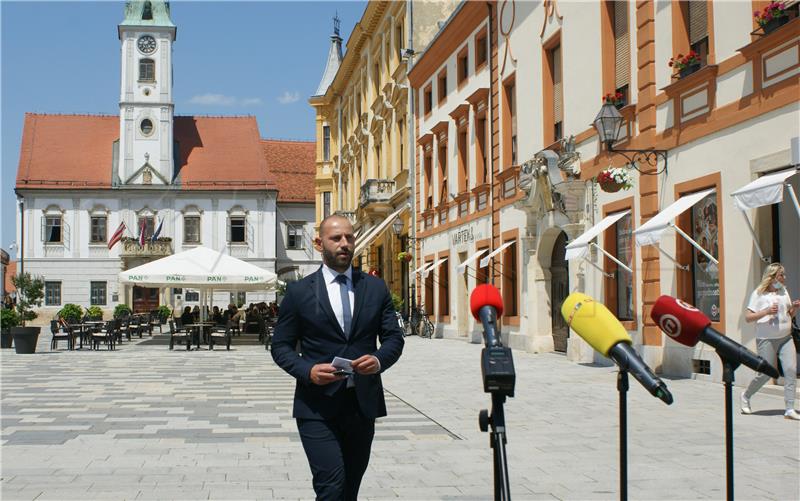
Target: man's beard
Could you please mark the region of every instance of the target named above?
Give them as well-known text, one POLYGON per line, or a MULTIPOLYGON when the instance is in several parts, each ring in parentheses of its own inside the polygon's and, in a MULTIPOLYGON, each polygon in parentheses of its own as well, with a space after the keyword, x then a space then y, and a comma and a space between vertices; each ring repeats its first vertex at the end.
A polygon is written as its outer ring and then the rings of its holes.
POLYGON ((350 265, 352 261, 352 253, 349 253, 345 256, 339 256, 338 252, 332 252, 323 248, 322 254, 324 262, 330 267, 334 266, 339 267, 341 266, 346 267, 350 265))

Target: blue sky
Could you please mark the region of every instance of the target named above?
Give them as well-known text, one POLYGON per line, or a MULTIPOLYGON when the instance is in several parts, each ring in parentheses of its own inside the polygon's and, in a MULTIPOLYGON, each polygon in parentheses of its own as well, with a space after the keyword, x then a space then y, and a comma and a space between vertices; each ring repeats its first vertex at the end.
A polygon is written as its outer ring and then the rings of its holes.
MULTIPOLYGON (((345 42, 367 3, 362 1, 288 2, 203 2, 172 0, 171 6, 172 19, 178 29, 173 55, 175 112, 179 115, 255 115, 263 138, 314 139, 314 113, 306 99, 315 92, 321 78, 328 52, 333 17, 337 12, 341 20, 341 34, 345 42)), ((118 115, 120 64, 117 25, 123 20, 124 2, 14 2, 0 0, 0 76, 2 112, 2 186, 0 203, 2 231, 0 245, 7 250, 15 238, 14 189, 24 113, 96 113, 118 115)))

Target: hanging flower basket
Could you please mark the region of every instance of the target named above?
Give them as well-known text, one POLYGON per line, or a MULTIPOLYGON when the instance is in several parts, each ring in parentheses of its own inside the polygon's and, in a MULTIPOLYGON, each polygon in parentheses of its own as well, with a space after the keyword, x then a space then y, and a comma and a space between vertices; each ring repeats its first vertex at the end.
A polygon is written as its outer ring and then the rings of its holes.
POLYGON ((628 170, 624 168, 608 168, 600 173, 597 177, 597 181, 603 191, 610 193, 617 192, 621 190, 629 190, 632 186, 632 181, 631 176, 628 170))
POLYGON ((413 254, 409 252, 401 251, 403 252, 399 252, 397 256, 397 260, 403 262, 409 262, 413 260, 413 254))

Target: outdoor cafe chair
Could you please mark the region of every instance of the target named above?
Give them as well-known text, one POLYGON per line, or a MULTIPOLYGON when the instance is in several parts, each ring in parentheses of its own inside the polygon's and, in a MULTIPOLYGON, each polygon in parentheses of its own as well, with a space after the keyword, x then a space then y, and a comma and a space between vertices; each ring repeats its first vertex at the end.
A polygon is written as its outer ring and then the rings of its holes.
POLYGON ((152 336, 153 334, 153 329, 158 326, 159 333, 163 335, 162 323, 163 325, 163 320, 159 311, 154 309, 150 314, 149 323, 149 335, 152 336))
POLYGON ((50 348, 53 350, 57 349, 58 341, 63 340, 67 341, 69 351, 74 349, 74 339, 75 335, 72 328, 69 326, 60 325, 59 321, 53 319, 50 323, 50 327, 52 335, 50 348))
POLYGON ((230 350, 231 342, 232 338, 231 327, 231 321, 229 320, 226 327, 222 329, 218 326, 214 326, 209 333, 209 350, 213 350, 215 343, 215 339, 222 339, 226 344, 227 350, 230 350))
POLYGON ((115 338, 117 334, 115 330, 115 326, 116 322, 113 320, 108 320, 103 326, 92 333, 92 346, 94 350, 99 350, 100 342, 104 342, 109 350, 114 350, 115 338))
POLYGON ((191 345, 192 333, 183 328, 181 323, 180 327, 176 328, 175 323, 172 319, 168 321, 170 333, 170 338, 169 349, 173 351, 176 341, 180 341, 185 340, 186 344, 186 349, 189 350, 191 349, 191 345))

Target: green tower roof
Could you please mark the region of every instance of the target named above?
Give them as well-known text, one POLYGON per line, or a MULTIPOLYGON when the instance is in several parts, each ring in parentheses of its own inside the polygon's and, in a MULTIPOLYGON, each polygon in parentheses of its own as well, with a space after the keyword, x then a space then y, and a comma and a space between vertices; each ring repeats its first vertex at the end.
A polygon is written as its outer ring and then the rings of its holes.
POLYGON ((170 18, 170 10, 169 1, 161 0, 127 0, 125 4, 125 17, 120 26, 140 26, 163 27, 175 27, 170 18))

